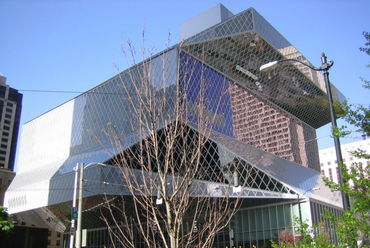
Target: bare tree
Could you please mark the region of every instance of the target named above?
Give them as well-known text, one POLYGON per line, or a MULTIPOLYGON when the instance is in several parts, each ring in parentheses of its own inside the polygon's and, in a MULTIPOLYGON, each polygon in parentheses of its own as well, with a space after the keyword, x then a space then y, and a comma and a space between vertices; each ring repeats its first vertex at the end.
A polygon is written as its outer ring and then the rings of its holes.
MULTIPOLYGON (((115 156, 108 162, 120 168, 124 192, 117 200, 108 199, 101 211, 101 215, 108 228, 111 241, 113 247, 138 247, 138 243, 142 243, 145 247, 212 247, 216 235, 226 227, 239 207, 239 199, 230 197, 232 193, 233 174, 236 169, 230 165, 226 172, 219 163, 211 157, 211 151, 217 152, 217 148, 209 138, 210 131, 220 118, 219 107, 222 101, 223 94, 227 94, 227 86, 217 100, 218 103, 209 110, 209 98, 206 93, 212 85, 207 84, 205 78, 206 67, 202 64, 196 71, 193 59, 182 59, 182 66, 174 65, 170 57, 171 51, 182 57, 181 45, 173 50, 169 49, 158 56, 151 57, 140 64, 136 64, 129 70, 120 74, 120 86, 124 91, 126 108, 130 119, 129 124, 138 143, 129 144, 126 136, 112 124, 103 131, 109 136, 115 150, 115 156), (198 90, 191 89, 196 72, 198 90), (176 66, 177 75, 173 77, 169 68, 176 66)), ((130 53, 134 62, 136 61, 135 50, 129 45, 130 53)), ((146 51, 142 49, 142 55, 146 57, 146 51)))

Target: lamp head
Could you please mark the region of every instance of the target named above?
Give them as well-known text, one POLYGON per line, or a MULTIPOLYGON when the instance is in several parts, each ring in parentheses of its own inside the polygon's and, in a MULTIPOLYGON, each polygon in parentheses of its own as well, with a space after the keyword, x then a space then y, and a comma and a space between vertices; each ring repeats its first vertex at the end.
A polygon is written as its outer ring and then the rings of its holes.
POLYGON ((315 187, 310 190, 311 191, 315 191, 320 189, 320 187, 315 187))
POLYGON ((277 66, 278 62, 279 61, 273 61, 262 65, 259 70, 262 72, 262 71, 264 72, 269 71, 273 69, 277 66))
POLYGON ((107 167, 107 164, 101 163, 96 163, 97 165, 103 167, 107 167))

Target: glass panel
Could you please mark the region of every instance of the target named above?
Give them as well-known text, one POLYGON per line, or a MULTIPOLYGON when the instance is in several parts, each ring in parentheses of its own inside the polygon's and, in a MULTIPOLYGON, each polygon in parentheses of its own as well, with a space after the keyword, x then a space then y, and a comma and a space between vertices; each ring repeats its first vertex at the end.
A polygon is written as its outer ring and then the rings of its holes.
POLYGON ((277 211, 278 227, 280 229, 285 227, 285 220, 284 211, 284 207, 283 205, 280 205, 276 206, 277 211))
POLYGON ((263 223, 264 235, 264 239, 269 239, 273 238, 271 236, 270 229, 271 231, 270 214, 270 208, 272 207, 267 207, 269 208, 263 208, 263 223))
POLYGON ((290 205, 282 205, 284 206, 284 210, 285 224, 287 226, 292 226, 293 222, 292 221, 291 210, 290 205))

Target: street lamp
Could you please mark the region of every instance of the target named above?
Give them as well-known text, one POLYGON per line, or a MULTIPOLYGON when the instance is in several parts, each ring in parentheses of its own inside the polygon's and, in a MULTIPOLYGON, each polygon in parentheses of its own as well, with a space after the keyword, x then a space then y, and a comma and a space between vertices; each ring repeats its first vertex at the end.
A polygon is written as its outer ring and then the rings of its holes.
POLYGON ((102 163, 97 162, 93 162, 86 165, 82 163, 78 163, 74 169, 75 173, 74 184, 73 198, 72 207, 72 214, 70 238, 70 248, 74 248, 74 236, 76 236, 76 243, 75 247, 80 248, 81 246, 81 238, 82 216, 82 210, 83 188, 83 184, 84 180, 83 176, 84 170, 85 169, 91 166, 96 165, 104 167, 108 166, 107 165, 102 163), (77 186, 78 184, 79 193, 78 199, 79 197, 78 204, 78 209, 76 212, 77 191, 77 186), (75 225, 76 213, 77 211, 77 228, 75 231, 75 225))
MULTIPOLYGON (((329 78, 329 70, 335 62, 331 61, 327 62, 327 58, 323 52, 321 58, 322 65, 318 68, 315 67, 296 59, 284 59, 270 62, 261 66, 260 69, 261 72, 271 70, 279 64, 279 63, 291 61, 292 62, 297 62, 315 71, 319 71, 323 72, 325 84, 328 97, 330 114, 331 122, 333 131, 337 129, 336 114, 333 105, 333 100, 331 86, 329 78)), ((342 155, 340 145, 339 137, 333 134, 334 143, 338 165, 343 163, 342 155)), ((342 197, 343 210, 347 210, 349 207, 349 200, 348 195, 341 191, 342 197)), ((343 174, 341 168, 339 170, 339 184, 343 185, 344 181, 342 175, 343 174)))

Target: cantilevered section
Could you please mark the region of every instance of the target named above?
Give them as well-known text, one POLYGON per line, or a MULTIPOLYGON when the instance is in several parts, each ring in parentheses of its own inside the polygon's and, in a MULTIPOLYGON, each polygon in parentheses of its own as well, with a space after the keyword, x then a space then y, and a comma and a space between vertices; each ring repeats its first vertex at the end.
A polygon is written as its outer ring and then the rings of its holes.
MULTIPOLYGON (((318 128, 330 122, 328 103, 323 78, 321 74, 308 68, 303 67, 296 63, 290 63, 282 64, 276 69, 267 73, 259 71, 260 66, 268 62, 288 58, 294 58, 309 63, 305 57, 294 47, 260 15, 252 7, 236 15, 185 40, 182 46, 188 53, 239 84, 242 87, 259 97, 270 101, 274 104, 302 120, 314 128, 318 128)), ((344 96, 333 87, 335 99, 343 102, 344 96)))

